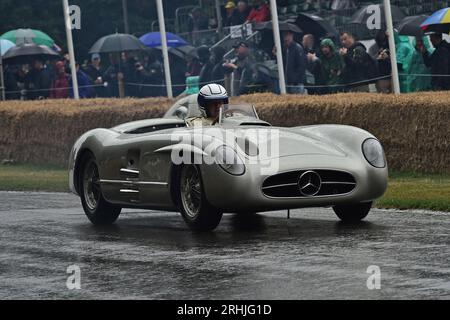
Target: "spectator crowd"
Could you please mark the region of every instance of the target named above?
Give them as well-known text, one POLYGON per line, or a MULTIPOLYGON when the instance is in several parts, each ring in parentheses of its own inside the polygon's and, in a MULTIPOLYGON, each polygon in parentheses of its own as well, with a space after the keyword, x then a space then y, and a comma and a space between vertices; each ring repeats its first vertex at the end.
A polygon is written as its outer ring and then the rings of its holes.
MULTIPOLYGON (((282 31, 282 53, 287 92, 295 94, 321 94, 345 91, 368 91, 372 89, 382 93, 392 92, 391 73, 391 61, 388 38, 394 36, 401 92, 410 92, 428 90, 450 90, 450 45, 439 33, 411 38, 396 34, 391 35, 382 29, 375 35, 375 44, 368 48, 349 31, 340 32, 338 39, 335 35, 327 35, 319 39, 312 34, 299 35, 293 31, 282 31)), ((222 46, 202 46, 182 57, 170 54, 171 76, 175 95, 195 93, 201 85, 213 82, 224 84, 234 96, 259 91, 279 92, 276 68, 276 47, 262 48, 253 41, 236 40, 231 54, 222 46)), ((163 66, 160 51, 154 49, 144 52, 126 52, 104 56, 94 54, 81 64, 76 64, 80 98, 129 96, 136 97, 148 97, 166 95, 163 66)), ((4 74, 7 99, 59 99, 73 97, 69 58, 67 54, 61 59, 47 62, 36 59, 26 65, 6 66, 4 74)), ((269 7, 265 1, 257 0, 250 5, 245 1, 228 1, 224 6, 224 24, 228 26, 241 25, 247 23, 262 23, 271 19, 269 7)), ((191 30, 204 28, 205 21, 200 9, 195 8, 192 13, 191 30)))

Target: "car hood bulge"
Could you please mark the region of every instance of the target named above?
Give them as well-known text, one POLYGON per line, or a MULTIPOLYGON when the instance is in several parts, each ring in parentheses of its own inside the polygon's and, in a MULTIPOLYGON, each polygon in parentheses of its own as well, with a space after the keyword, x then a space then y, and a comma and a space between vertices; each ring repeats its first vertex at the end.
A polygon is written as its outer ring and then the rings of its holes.
POLYGON ((233 132, 236 142, 240 149, 248 155, 254 156, 256 151, 260 159, 268 159, 280 157, 299 155, 324 155, 342 157, 346 156, 345 152, 330 142, 304 131, 300 129, 279 128, 275 127, 257 127, 259 128, 238 129, 233 132))

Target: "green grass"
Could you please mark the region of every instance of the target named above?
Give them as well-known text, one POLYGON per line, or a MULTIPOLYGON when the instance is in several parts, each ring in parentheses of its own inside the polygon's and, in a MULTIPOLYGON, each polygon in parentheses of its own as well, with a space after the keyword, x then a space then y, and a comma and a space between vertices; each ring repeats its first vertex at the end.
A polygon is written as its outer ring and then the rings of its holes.
POLYGON ((24 164, 15 164, 13 165, 0 165, 0 190, 17 191, 39 191, 62 192, 69 192, 68 181, 68 172, 66 168, 56 166, 24 164))
MULTIPOLYGON (((380 208, 419 209, 424 209, 450 212, 450 174, 426 174, 410 172, 391 172, 390 175, 388 190, 384 196, 376 202, 376 206, 380 208)), ((39 191, 68 192, 68 176, 67 169, 62 167, 25 164, 16 164, 12 165, 0 165, 0 190, 21 191, 39 191)))
POLYGON ((377 207, 386 208, 411 209, 425 209, 439 211, 445 211, 450 212, 450 175, 446 174, 427 174, 407 172, 392 172, 390 175, 388 190, 384 196, 376 202, 377 207))

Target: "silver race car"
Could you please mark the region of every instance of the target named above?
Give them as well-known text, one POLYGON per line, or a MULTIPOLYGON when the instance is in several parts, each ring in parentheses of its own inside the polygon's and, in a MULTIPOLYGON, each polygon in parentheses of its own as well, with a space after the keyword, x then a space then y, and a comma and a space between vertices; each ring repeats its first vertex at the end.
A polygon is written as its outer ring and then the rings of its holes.
POLYGON ((382 196, 386 190, 388 173, 384 151, 379 141, 371 134, 359 128, 341 125, 316 125, 286 128, 274 127, 259 118, 254 107, 246 104, 222 106, 217 122, 207 126, 189 126, 189 119, 200 116, 196 94, 180 100, 171 108, 163 118, 131 122, 109 129, 97 129, 87 132, 78 139, 72 149, 69 161, 69 177, 71 191, 80 196, 83 208, 90 221, 95 224, 109 224, 115 222, 123 208, 136 208, 180 211, 188 226, 195 230, 212 230, 218 225, 224 212, 241 214, 294 208, 331 206, 342 221, 359 221, 367 216, 374 200, 382 196))

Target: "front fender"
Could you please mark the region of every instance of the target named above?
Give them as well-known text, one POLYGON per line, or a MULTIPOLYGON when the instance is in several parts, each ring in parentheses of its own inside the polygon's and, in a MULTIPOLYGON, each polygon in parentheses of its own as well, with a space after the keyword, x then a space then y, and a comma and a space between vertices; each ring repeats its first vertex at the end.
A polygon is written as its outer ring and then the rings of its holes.
POLYGON ((368 138, 376 138, 374 135, 360 128, 344 125, 312 125, 314 126, 298 127, 294 127, 293 130, 298 130, 303 132, 307 132, 314 135, 316 137, 335 146, 342 150, 346 153, 350 153, 355 156, 360 157, 365 160, 365 159, 362 153, 362 143, 368 138))
POLYGON ((105 141, 111 138, 111 134, 119 135, 113 131, 106 129, 95 129, 85 133, 77 139, 72 148, 70 153, 68 169, 69 175, 69 187, 71 192, 79 196, 78 183, 79 171, 82 157, 84 152, 88 151, 94 154, 95 157, 98 158, 102 151, 103 146, 105 141))

